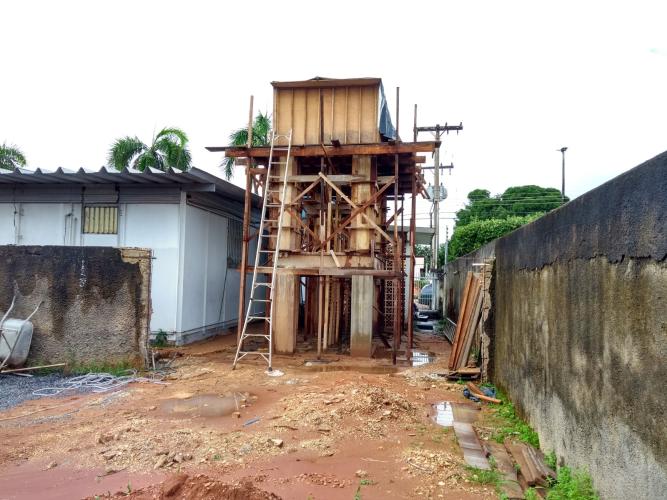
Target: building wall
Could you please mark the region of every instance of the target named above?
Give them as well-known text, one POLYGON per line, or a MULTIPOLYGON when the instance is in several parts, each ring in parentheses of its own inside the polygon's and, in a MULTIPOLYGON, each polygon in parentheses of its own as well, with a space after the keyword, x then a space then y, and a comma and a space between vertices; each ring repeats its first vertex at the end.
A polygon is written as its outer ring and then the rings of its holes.
MULTIPOLYGON (((661 391, 667 380, 667 152, 578 198, 546 216, 495 241, 495 274, 492 285, 494 328, 491 347, 492 359, 491 371, 494 382, 506 389, 518 408, 538 432, 543 449, 552 450, 568 465, 589 470, 603 498, 662 498, 667 488, 667 401, 661 391)), ((484 256, 473 254, 448 266, 449 275, 484 256)))
POLYGON ((25 319, 41 301, 42 305, 30 321, 35 325, 27 365, 67 362, 71 364, 94 363, 108 363, 129 361, 142 366, 147 359, 147 342, 149 330, 151 266, 150 250, 70 246, 27 246, 1 245, 0 250, 0 309, 3 315, 16 293, 16 304, 8 317, 25 319))
POLYGON ((151 331, 162 329, 169 332, 177 330, 176 317, 179 256, 179 205, 175 203, 119 203, 119 226, 117 235, 95 234, 81 234, 81 203, 47 203, 19 202, 17 203, 0 203, 0 244, 33 245, 57 245, 134 247, 149 248, 153 250, 153 286, 152 291, 153 313, 151 320, 151 331))

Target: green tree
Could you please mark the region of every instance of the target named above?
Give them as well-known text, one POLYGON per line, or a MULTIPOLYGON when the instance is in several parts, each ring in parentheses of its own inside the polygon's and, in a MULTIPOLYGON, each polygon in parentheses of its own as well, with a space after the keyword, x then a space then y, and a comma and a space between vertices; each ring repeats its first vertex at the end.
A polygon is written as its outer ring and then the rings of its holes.
POLYGON ((0 147, 0 168, 10 170, 26 166, 26 158, 22 151, 17 146, 4 143, 0 147))
POLYGON ((508 233, 540 217, 542 213, 536 213, 531 215, 521 216, 512 216, 502 219, 498 219, 476 220, 466 225, 455 227, 452 237, 449 243, 448 260, 450 261, 473 251, 479 248, 487 243, 508 233))
POLYGON ((164 171, 170 168, 186 171, 191 167, 191 154, 188 148, 188 137, 183 131, 177 128, 163 128, 153 139, 150 145, 145 144, 136 137, 126 136, 115 141, 110 149, 108 156, 108 165, 119 170, 126 168, 134 168, 143 172, 146 168, 156 168, 164 171))
MULTIPOLYGON (((457 212, 457 218, 456 227, 461 227, 477 220, 504 219, 513 216, 523 216, 538 213, 545 213, 558 207, 563 203, 560 191, 554 188, 545 188, 534 185, 509 187, 505 192, 499 195, 492 196, 488 190, 478 189, 471 191, 468 195, 468 201, 465 207, 457 212)), ((563 201, 570 201, 567 197, 563 201)))
MULTIPOLYGON (((253 123, 252 134, 252 147, 260 147, 269 145, 270 141, 271 124, 269 115, 259 112, 255 118, 253 123)), ((229 146, 240 147, 246 146, 248 142, 248 128, 240 128, 230 134, 229 139, 230 141, 229 146)), ((231 157, 226 157, 220 166, 224 169, 224 173, 227 180, 231 179, 235 162, 235 158, 231 157)))
POLYGON ((425 267, 427 271, 430 267, 432 253, 431 246, 424 244, 415 244, 415 257, 424 257, 425 267))

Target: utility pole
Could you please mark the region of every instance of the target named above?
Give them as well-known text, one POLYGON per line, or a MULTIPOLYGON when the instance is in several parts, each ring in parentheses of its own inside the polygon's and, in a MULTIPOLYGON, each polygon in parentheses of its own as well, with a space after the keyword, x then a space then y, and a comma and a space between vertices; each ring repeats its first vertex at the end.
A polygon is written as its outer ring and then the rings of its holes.
POLYGON ((566 152, 568 148, 567 147, 563 147, 558 150, 556 150, 562 152, 562 187, 561 191, 562 203, 564 203, 565 193, 565 152, 566 152))
MULTIPOLYGON (((444 167, 441 165, 439 156, 440 146, 438 145, 434 153, 434 188, 433 192, 434 238, 432 256, 432 268, 437 272, 438 268, 439 232, 439 214, 440 192, 440 181, 439 179, 440 169, 444 167)), ((431 132, 435 135, 435 140, 439 143, 443 133, 449 134, 450 130, 458 132, 464 129, 462 124, 449 126, 446 122, 444 126, 437 124, 433 126, 418 127, 415 120, 414 134, 415 140, 418 132, 431 132)), ((438 308, 438 280, 437 273, 432 289, 434 310, 438 308)))

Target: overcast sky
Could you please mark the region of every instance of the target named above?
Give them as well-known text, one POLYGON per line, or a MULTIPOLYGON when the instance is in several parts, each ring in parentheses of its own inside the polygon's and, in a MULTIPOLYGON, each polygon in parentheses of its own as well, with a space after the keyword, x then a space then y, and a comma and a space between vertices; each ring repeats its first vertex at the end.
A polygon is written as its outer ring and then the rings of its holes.
MULTIPOLYGON (((221 155, 207 152, 203 147, 227 144, 229 133, 246 122, 250 93, 261 110, 271 110, 271 81, 306 79, 317 75, 337 78, 367 76, 382 77, 393 111, 396 85, 401 87, 401 137, 410 141, 414 103, 419 105, 419 125, 463 122, 464 132, 446 138, 442 152, 443 163, 454 162, 455 170, 443 179, 450 194, 441 211, 451 217, 471 189, 485 188, 496 194, 513 185, 532 184, 560 188, 560 146, 567 146, 566 194, 573 198, 667 149, 667 2, 545 2, 541 1, 329 2, 80 1, 4 1, 0 4, 2 61, 0 121, 0 141, 21 146, 32 168, 95 168, 104 165, 110 142, 122 135, 137 135, 146 142, 163 126, 177 126, 189 133, 195 166, 218 174, 221 155)), ((427 203, 419 203, 420 225, 426 225, 427 203)))

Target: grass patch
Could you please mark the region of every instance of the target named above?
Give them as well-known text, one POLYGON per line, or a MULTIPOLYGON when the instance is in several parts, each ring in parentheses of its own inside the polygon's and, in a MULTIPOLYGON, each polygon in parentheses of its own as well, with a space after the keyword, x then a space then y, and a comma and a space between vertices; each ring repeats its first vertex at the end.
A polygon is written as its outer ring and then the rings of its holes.
POLYGON ((549 491, 547 495, 547 500, 600 500, 593 487, 590 475, 584 471, 574 471, 567 467, 562 467, 558 469, 558 478, 555 484, 549 491))
POLYGON ((551 452, 545 455, 545 462, 549 467, 555 471, 557 470, 557 458, 555 452, 556 451, 551 451, 551 452))
POLYGON ((521 441, 539 449, 539 438, 536 432, 516 414, 516 410, 514 405, 502 391, 497 390, 497 398, 501 399, 503 403, 499 405, 494 405, 494 416, 502 423, 494 432, 492 438, 499 443, 502 443, 506 437, 516 437, 521 441))
POLYGON ((494 469, 488 470, 482 469, 475 467, 470 466, 466 466, 467 471, 469 472, 468 479, 472 482, 480 484, 489 484, 497 486, 500 482, 502 478, 500 472, 494 469))

